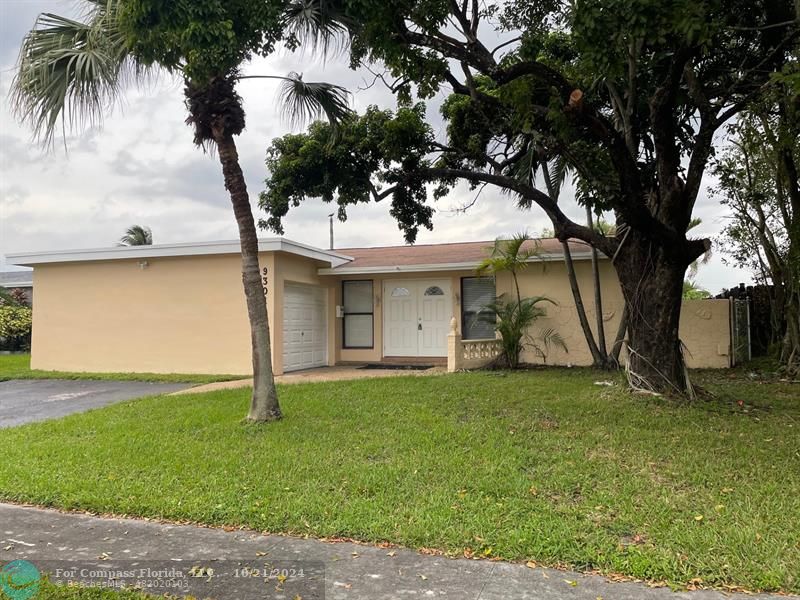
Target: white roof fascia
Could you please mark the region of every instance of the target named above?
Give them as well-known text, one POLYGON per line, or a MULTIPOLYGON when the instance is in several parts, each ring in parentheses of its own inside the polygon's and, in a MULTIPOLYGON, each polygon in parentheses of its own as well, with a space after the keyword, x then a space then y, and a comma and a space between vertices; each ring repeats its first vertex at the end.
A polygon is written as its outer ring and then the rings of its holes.
MULTIPOLYGON (((39 264, 109 260, 139 259, 229 254, 240 254, 240 244, 238 240, 164 244, 141 246, 124 246, 74 250, 13 253, 6 255, 8 264, 22 266, 31 266, 39 264)), ((352 261, 352 258, 332 251, 323 250, 282 238, 267 238, 259 240, 259 252, 286 252, 329 263, 334 267, 352 261)))
MULTIPOLYGON (((334 268, 318 268, 318 275, 335 275, 374 274, 404 272, 412 273, 417 272, 449 271, 460 270, 474 270, 479 262, 464 262, 462 263, 449 263, 384 266, 362 267, 349 267, 345 266, 334 268)), ((564 258, 563 254, 553 254, 531 258, 528 263, 560 261, 564 258)), ((572 258, 576 260, 584 260, 592 258, 591 252, 577 252, 572 254, 572 258)), ((601 259, 606 257, 600 254, 601 259)))
MULTIPOLYGON (((332 267, 334 267, 353 261, 354 258, 337 252, 333 250, 324 250, 284 238, 278 238, 281 242, 282 246, 280 250, 286 252, 295 254, 322 261, 331 263, 332 267)), ((268 250, 261 249, 261 240, 259 250, 263 252, 268 250)))

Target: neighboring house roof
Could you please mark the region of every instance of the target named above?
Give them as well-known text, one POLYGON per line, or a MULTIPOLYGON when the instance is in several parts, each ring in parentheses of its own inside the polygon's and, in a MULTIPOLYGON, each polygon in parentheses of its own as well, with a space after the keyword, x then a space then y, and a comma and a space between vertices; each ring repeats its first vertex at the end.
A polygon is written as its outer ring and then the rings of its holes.
MULTIPOLYGON (((490 253, 495 241, 430 244, 325 250, 302 244, 283 238, 268 238, 259 240, 259 252, 284 252, 313 259, 330 265, 319 269, 321 275, 399 272, 416 272, 450 270, 472 270, 490 253)), ((241 251, 238 240, 189 243, 159 244, 140 246, 122 246, 77 250, 34 252, 7 254, 8 264, 26 266, 53 263, 117 260, 228 254, 237 254, 241 251)), ((537 244, 540 253, 530 262, 560 260, 564 258, 561 242, 552 238, 528 241, 522 248, 531 248, 537 244)), ((577 260, 590 258, 590 247, 583 242, 572 240, 569 244, 572 256, 577 260)))
MULTIPOLYGON (((392 272, 400 271, 413 272, 464 269, 473 269, 484 259, 488 257, 495 242, 491 240, 486 241, 403 246, 395 246, 364 248, 347 248, 336 250, 353 258, 353 260, 333 268, 320 270, 320 274, 346 274, 392 272)), ((563 250, 560 242, 552 237, 526 242, 522 248, 526 250, 538 245, 539 255, 531 262, 559 260, 563 259, 563 250)), ((575 259, 591 258, 590 248, 586 243, 571 239, 569 243, 571 256, 575 259)))
POLYGON ((9 288, 20 288, 31 287, 33 286, 32 271, 27 270, 25 271, 10 271, 0 272, 0 287, 9 288))

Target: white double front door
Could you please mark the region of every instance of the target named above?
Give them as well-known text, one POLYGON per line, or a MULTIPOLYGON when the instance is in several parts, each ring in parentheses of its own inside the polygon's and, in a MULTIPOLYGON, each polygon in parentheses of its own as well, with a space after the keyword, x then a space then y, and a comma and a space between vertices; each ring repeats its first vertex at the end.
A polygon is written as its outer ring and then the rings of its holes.
POLYGON ((447 356, 447 339, 453 306, 450 279, 438 279, 436 280, 388 280, 384 282, 384 356, 402 356, 443 357, 447 356))

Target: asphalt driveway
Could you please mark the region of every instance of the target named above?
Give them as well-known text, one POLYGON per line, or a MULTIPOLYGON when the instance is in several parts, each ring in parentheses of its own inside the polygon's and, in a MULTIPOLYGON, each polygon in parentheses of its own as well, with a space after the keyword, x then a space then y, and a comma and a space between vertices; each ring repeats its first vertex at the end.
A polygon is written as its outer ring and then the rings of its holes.
POLYGON ((173 392, 187 388, 192 384, 155 383, 128 381, 54 380, 13 380, 0 382, 0 428, 10 427, 32 422, 56 418, 130 399, 173 392))

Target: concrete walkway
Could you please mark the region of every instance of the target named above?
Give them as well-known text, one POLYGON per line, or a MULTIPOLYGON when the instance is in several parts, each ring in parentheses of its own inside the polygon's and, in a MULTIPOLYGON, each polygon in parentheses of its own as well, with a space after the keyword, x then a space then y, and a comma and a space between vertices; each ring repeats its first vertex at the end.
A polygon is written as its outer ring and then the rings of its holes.
MULTIPOLYGON (((426 376, 446 373, 446 367, 434 367, 430 369, 422 370, 387 369, 364 369, 357 366, 337 366, 310 369, 301 371, 293 372, 275 377, 276 383, 283 384, 336 381, 399 376, 426 376)), ((218 382, 198 386, 175 392, 174 395, 200 393, 229 389, 234 389, 252 386, 252 378, 238 380, 218 382)))
POLYGON ((154 591, 187 594, 200 598, 230 599, 379 600, 414 598, 497 600, 720 600, 727 598, 774 598, 769 595, 730 595, 714 591, 675 593, 665 588, 651 588, 639 583, 609 583, 602 577, 508 563, 444 558, 407 550, 260 534, 255 532, 172 525, 140 520, 101 518, 5 504, 0 504, 0 563, 16 559, 27 559, 41 570, 49 572, 56 582, 79 581, 110 585, 129 584, 154 585, 154 591))

